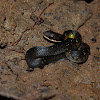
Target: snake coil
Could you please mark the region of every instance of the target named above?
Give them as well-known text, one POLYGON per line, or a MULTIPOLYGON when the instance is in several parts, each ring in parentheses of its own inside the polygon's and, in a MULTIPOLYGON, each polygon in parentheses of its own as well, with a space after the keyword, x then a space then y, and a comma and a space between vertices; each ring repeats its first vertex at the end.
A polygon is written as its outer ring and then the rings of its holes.
POLYGON ((41 68, 41 69, 46 65, 50 63, 53 63, 59 60, 66 59, 67 59, 76 63, 81 64, 79 63, 83 63, 87 60, 90 53, 90 48, 87 44, 83 42, 81 36, 77 31, 69 30, 67 31, 65 31, 63 35, 56 33, 52 31, 48 31, 44 32, 44 38, 50 42, 54 43, 54 45, 48 47, 42 46, 37 46, 29 49, 26 53, 25 58, 28 66, 29 66, 27 70, 27 71, 31 71, 35 68, 41 68))

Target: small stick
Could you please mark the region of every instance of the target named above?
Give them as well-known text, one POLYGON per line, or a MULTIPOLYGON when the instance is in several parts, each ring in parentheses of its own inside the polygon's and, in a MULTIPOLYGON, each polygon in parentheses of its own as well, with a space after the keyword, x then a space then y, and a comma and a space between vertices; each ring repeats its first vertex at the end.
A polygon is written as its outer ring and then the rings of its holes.
MULTIPOLYGON (((28 26, 22 33, 19 39, 12 44, 13 45, 14 45, 16 44, 16 46, 21 39, 23 35, 26 31, 30 30, 30 28, 28 26)), ((35 27, 35 24, 34 25, 35 27)))
POLYGON ((39 18, 41 17, 41 16, 47 8, 53 4, 54 2, 50 3, 49 4, 46 8, 42 9, 44 10, 40 13, 39 18))
MULTIPOLYGON (((35 22, 33 26, 29 28, 28 26, 22 33, 19 39, 12 44, 14 45, 15 44, 16 46, 21 39, 24 33, 29 30, 33 28, 34 28, 37 23, 35 22)), ((37 17, 40 22, 42 23, 44 22, 40 20, 42 19, 40 18, 44 12, 48 7, 54 3, 53 1, 52 3, 51 3, 45 8, 43 10, 38 17, 37 17)))

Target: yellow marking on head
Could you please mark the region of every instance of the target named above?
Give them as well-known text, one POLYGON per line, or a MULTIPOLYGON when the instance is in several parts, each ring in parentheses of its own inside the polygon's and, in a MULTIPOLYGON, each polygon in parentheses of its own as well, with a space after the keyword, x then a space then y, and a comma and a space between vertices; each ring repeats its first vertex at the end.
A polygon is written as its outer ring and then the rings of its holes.
POLYGON ((69 39, 67 38, 75 39, 75 34, 70 33, 70 34, 65 35, 65 39, 63 40, 69 39))
POLYGON ((69 34, 69 38, 75 39, 73 38, 75 38, 75 35, 73 34, 69 34))

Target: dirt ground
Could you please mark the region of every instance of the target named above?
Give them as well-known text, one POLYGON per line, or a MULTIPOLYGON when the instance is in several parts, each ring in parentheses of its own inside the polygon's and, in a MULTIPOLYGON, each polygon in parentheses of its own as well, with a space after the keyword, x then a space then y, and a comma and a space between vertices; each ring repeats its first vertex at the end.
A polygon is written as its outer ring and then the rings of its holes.
POLYGON ((0 95, 5 97, 6 99, 11 100, 67 100, 100 100, 100 0, 95 0, 89 4, 84 1, 68 0, 0 0, 0 95), (31 72, 26 71, 27 67, 28 67, 25 60, 25 54, 28 49, 34 46, 49 46, 53 44, 48 42, 43 38, 43 32, 48 31, 46 30, 51 30, 63 34, 64 31, 69 30, 77 30, 82 36, 83 41, 89 45, 91 54, 86 62, 80 65, 72 62, 68 60, 64 60, 53 63, 47 65, 42 69, 37 68, 31 72), (41 22, 40 23, 39 18, 42 18, 41 22), (19 42, 17 40, 20 38, 19 42), (22 35, 22 38, 19 37, 22 35))

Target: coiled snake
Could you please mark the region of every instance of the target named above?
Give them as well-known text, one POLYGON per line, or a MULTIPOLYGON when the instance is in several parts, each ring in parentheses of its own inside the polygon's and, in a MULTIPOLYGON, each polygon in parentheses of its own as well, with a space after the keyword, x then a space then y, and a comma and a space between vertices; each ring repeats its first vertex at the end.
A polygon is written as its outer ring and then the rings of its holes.
POLYGON ((50 63, 56 62, 56 61, 64 59, 69 59, 69 60, 74 62, 77 63, 83 63, 87 60, 90 53, 90 48, 87 44, 83 42, 81 36, 77 31, 69 30, 67 31, 65 31, 63 35, 56 33, 52 31, 48 31, 44 32, 44 38, 50 42, 54 43, 54 45, 48 47, 42 46, 37 46, 29 49, 26 53, 25 58, 28 66, 29 66, 27 70, 28 71, 30 71, 34 69, 35 68, 41 68, 41 69, 46 65, 50 63))

